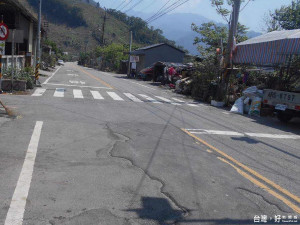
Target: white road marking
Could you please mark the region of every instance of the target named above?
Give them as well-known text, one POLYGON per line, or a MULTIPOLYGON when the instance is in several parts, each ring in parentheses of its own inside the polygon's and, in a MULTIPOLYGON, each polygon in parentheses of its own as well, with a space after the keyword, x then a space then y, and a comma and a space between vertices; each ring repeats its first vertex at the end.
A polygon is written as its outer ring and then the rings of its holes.
POLYGON ((53 96, 56 97, 64 97, 64 95, 65 89, 63 88, 56 88, 56 89, 53 96))
POLYGON ((67 74, 68 76, 72 76, 77 77, 80 75, 76 74, 67 74))
POLYGON ((56 74, 61 67, 62 66, 58 67, 58 69, 53 73, 52 74, 50 77, 45 80, 42 84, 47 84, 50 79, 56 74))
POLYGON ((250 133, 246 132, 246 133, 231 131, 224 131, 214 130, 196 129, 185 129, 188 131, 193 134, 205 134, 216 135, 235 136, 245 136, 261 138, 280 139, 300 139, 300 135, 295 135, 279 134, 275 134, 257 133, 250 133))
POLYGON ((88 86, 73 85, 65 84, 50 83, 47 83, 47 85, 59 86, 74 87, 87 88, 102 89, 109 89, 109 90, 113 88, 106 87, 102 87, 88 86))
POLYGON ((83 85, 83 84, 87 83, 83 81, 69 80, 70 83, 75 84, 79 84, 79 83, 83 85))
POLYGON ((29 144, 23 165, 16 187, 14 192, 6 218, 4 225, 23 225, 23 218, 25 210, 28 195, 32 178, 33 171, 38 148, 39 141, 43 124, 43 121, 37 121, 29 144))
POLYGON ((97 91, 90 91, 93 96, 94 99, 102 99, 100 100, 104 99, 101 94, 97 91))
POLYGON ((198 107, 198 105, 196 104, 188 103, 187 105, 194 107, 198 107))
POLYGON ((84 98, 81 90, 79 89, 73 89, 73 94, 75 99, 76 98, 83 99, 84 98))
POLYGON ((69 83, 75 84, 79 84, 79 81, 71 80, 69 80, 69 83))
POLYGON ((230 115, 230 112, 222 112, 223 114, 230 115))
POLYGON ((159 99, 160 99, 165 102, 169 103, 173 105, 180 105, 182 104, 172 102, 172 101, 166 98, 159 96, 154 96, 159 99))
POLYGON ((278 139, 300 139, 300 135, 286 135, 276 134, 272 134, 256 133, 244 133, 248 136, 253 137, 271 138, 278 139))
POLYGON ((185 101, 175 98, 171 98, 177 102, 181 103, 185 103, 185 101))
POLYGON ((130 82, 144 87, 149 89, 156 90, 157 90, 157 89, 149 87, 145 85, 140 84, 136 82, 130 81, 130 82))
POLYGON ((142 101, 133 95, 129 93, 123 93, 123 94, 133 101, 136 102, 144 102, 142 101))
POLYGON ((168 99, 160 96, 155 96, 155 97, 164 101, 165 102, 171 103, 171 100, 168 99))
POLYGON ((124 99, 123 99, 118 95, 114 92, 107 92, 107 93, 113 100, 120 101, 124 101, 124 99))
POLYGON ((140 94, 138 95, 153 103, 159 104, 163 104, 162 103, 148 96, 143 94, 140 94))
POLYGON ((46 89, 41 88, 37 88, 31 96, 41 96, 45 93, 46 89))
POLYGON ((244 134, 238 132, 230 131, 226 131, 210 130, 199 130, 197 131, 190 131, 190 133, 195 134, 212 134, 219 135, 234 136, 244 136, 244 134))

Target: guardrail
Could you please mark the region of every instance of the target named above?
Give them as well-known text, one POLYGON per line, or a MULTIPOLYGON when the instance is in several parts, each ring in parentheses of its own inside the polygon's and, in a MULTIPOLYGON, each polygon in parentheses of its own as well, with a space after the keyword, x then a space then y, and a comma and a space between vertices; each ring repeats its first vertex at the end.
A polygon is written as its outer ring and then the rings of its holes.
MULTIPOLYGON (((25 66, 25 56, 23 55, 17 55, 15 56, 14 57, 14 64, 15 68, 20 69, 24 68, 25 66)), ((13 60, 12 61, 12 56, 10 55, 3 55, 2 58, 2 71, 7 69, 7 68, 11 67, 13 60)))

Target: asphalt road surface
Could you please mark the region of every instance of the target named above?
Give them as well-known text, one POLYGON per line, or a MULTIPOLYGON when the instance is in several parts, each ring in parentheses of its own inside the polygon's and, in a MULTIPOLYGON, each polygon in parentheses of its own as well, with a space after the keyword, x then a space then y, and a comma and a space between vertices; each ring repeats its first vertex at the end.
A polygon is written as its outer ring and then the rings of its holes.
POLYGON ((3 111, 0 111, 0 170, 0 224, 11 225, 64 225, 173 224, 252 224, 256 223, 297 224, 300 220, 300 120, 295 120, 288 124, 282 124, 274 118, 257 118, 228 113, 227 111, 197 102, 151 83, 129 79, 122 75, 101 72, 91 69, 78 66, 74 63, 67 63, 46 79, 41 77, 43 85, 27 95, 0 95, 1 99, 19 115, 14 119, 5 117, 3 111))

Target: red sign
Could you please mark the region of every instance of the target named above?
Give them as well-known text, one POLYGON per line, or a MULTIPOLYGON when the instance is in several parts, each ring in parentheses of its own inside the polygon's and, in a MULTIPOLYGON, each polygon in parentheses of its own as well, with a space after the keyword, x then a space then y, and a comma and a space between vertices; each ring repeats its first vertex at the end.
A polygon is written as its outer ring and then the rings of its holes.
POLYGON ((0 23, 0 40, 1 40, 3 41, 7 39, 9 34, 9 30, 6 24, 2 23, 0 23))

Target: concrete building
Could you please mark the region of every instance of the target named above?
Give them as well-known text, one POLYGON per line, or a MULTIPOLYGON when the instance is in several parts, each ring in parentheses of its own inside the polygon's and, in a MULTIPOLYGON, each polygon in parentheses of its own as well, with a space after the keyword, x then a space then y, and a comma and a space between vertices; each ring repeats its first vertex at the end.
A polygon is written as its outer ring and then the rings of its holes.
POLYGON ((158 44, 152 45, 137 49, 131 52, 131 55, 138 56, 139 56, 139 62, 137 62, 136 67, 137 72, 138 72, 144 68, 150 66, 158 61, 165 62, 183 63, 184 59, 185 53, 184 51, 165 43, 162 43, 158 44))
POLYGON ((3 57, 3 68, 10 66, 12 61, 11 58, 12 53, 13 29, 14 31, 14 39, 15 47, 14 45, 15 65, 19 68, 25 66, 25 56, 26 56, 27 64, 32 62, 32 56, 35 55, 36 47, 36 38, 37 22, 37 18, 17 0, 0 0, 0 16, 3 15, 3 19, 4 23, 8 26, 9 30, 9 36, 5 43, 5 53, 3 57))

